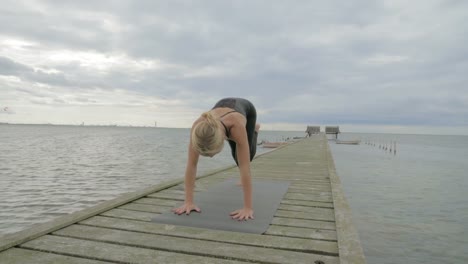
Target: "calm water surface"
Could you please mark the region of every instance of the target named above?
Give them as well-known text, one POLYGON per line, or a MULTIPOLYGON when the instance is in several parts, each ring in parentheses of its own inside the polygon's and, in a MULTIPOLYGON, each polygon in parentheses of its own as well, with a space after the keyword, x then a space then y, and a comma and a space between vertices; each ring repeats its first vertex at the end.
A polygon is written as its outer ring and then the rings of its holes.
POLYGON ((368 263, 468 263, 468 136, 393 135, 387 134, 348 134, 340 135, 341 139, 360 139, 378 142, 376 146, 364 144, 356 146, 330 143, 337 171, 342 181, 344 190, 353 211, 353 220, 357 227, 368 263), (397 155, 379 148, 379 142, 388 142, 397 140, 397 155))
MULTIPOLYGON (((340 138, 370 140, 378 145, 340 145, 330 142, 338 173, 353 211, 353 220, 358 230, 368 263, 468 263, 468 156, 468 136, 435 136, 343 133, 340 138), (387 142, 397 140, 397 155, 378 148, 379 142, 387 142)), ((99 127, 20 125, 0 125, 0 235, 25 229, 33 224, 48 221, 56 217, 82 209, 113 198, 123 193, 133 191, 171 179, 184 177, 189 129, 99 127)), ((199 167, 199 175, 211 170, 234 164, 227 146, 224 151, 213 158, 202 158, 199 167)), ((279 141, 288 137, 303 136, 302 132, 262 131, 258 140, 279 141)), ((268 150, 258 147, 258 154, 268 150)))
MULTIPOLYGON (((31 125, 0 125, 0 235, 19 231, 34 224, 48 221, 56 217, 82 209, 116 197, 120 194, 133 191, 172 179, 182 178, 184 175, 189 135, 189 129, 141 128, 108 127, 53 126, 31 125)), ((198 168, 198 175, 220 168, 235 164, 230 153, 230 148, 226 145, 225 150, 213 158, 201 158, 198 168)), ((299 132, 272 132, 264 131, 259 136, 259 140, 281 140, 285 137, 303 135, 299 132)), ((261 153, 270 150, 259 147, 257 153, 261 153)))

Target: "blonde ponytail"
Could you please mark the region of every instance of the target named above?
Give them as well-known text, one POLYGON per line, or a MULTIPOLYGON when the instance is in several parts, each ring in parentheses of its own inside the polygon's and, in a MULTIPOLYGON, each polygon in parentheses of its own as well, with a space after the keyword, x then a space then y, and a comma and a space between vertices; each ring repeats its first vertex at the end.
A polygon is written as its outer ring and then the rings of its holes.
POLYGON ((194 126, 191 137, 192 143, 192 147, 201 155, 206 156, 210 156, 214 155, 218 153, 223 149, 224 143, 224 136, 222 128, 220 121, 215 118, 212 113, 208 111, 201 115, 202 119, 194 126))

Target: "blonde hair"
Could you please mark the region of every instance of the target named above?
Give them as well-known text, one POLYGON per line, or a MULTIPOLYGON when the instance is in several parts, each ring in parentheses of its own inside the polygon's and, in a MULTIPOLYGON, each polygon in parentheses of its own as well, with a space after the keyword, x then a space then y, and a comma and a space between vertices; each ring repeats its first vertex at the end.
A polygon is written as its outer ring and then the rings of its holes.
POLYGON ((211 112, 206 112, 201 115, 202 119, 194 126, 191 137, 192 142, 192 146, 200 155, 205 156, 212 156, 218 153, 223 149, 224 143, 224 137, 221 122, 216 119, 211 112))

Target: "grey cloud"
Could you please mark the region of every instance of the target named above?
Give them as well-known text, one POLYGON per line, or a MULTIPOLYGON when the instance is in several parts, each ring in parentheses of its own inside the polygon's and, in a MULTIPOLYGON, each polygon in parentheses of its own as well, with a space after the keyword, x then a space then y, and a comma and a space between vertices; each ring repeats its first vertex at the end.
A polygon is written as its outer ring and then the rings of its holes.
POLYGON ((63 74, 57 73, 47 73, 43 71, 34 69, 28 66, 14 61, 8 58, 4 57, 0 57, 0 75, 10 75, 25 79, 25 80, 43 83, 53 85, 58 85, 69 86, 70 84, 69 80, 63 74))
POLYGON ((74 97, 73 100, 77 102, 84 103, 96 103, 96 101, 88 98, 80 97, 74 97))
MULTIPOLYGON (((56 48, 71 48, 95 50, 105 51, 110 47, 112 40, 107 32, 100 27, 99 21, 93 20, 83 17, 71 16, 65 17, 61 16, 61 10, 54 8, 54 5, 45 6, 45 14, 32 9, 26 0, 23 4, 21 1, 7 1, 11 3, 4 3, 3 7, 10 6, 10 8, 0 8, 0 32, 3 34, 23 38, 56 48), (22 8, 12 8, 19 5, 22 8)), ((36 3, 41 3, 41 0, 36 3)), ((68 11, 73 12, 73 9, 68 11)))
POLYGON ((25 72, 31 71, 31 69, 30 68, 26 66, 16 62, 8 58, 4 57, 0 57, 0 75, 16 75, 21 74, 25 72))
POLYGON ((35 97, 43 98, 45 97, 49 97, 49 95, 47 95, 42 92, 36 90, 21 88, 16 88, 15 90, 24 94, 29 95, 35 97))
MULTIPOLYGON (((0 74, 16 75, 29 80, 53 85, 85 89, 97 87, 106 89, 121 88, 170 99, 181 99, 194 107, 205 107, 209 97, 240 96, 254 99, 259 108, 272 110, 261 119, 270 122, 346 122, 364 124, 466 124, 467 101, 450 99, 466 92, 468 53, 464 43, 468 42, 468 30, 462 10, 468 7, 466 1, 443 1, 434 4, 424 3, 424 8, 415 8, 423 2, 408 2, 405 9, 388 6, 382 1, 359 0, 346 3, 339 1, 208 1, 199 2, 179 1, 166 2, 156 1, 68 1, 38 1, 49 13, 36 12, 25 2, 10 2, 8 6, 23 5, 18 8, 0 9, 0 34, 15 36, 39 43, 42 48, 63 48, 82 51, 91 50, 109 54, 114 52, 127 54, 133 58, 156 59, 194 69, 207 67, 228 69, 226 74, 187 77, 184 68, 141 71, 137 73, 114 70, 105 75, 87 71, 77 64, 56 65, 61 74, 48 74, 6 58, 0 58, 0 74), (331 110, 312 114, 306 106, 289 111, 279 104, 291 95, 320 98, 331 110), (380 55, 406 58, 400 62, 365 64, 367 59, 380 55), (115 33, 107 29, 104 19, 110 19, 121 26, 115 33), (342 97, 349 98, 345 106, 330 107, 343 102, 342 97), (448 92, 447 98, 440 99, 441 88, 448 92), (68 17, 59 15, 63 11, 68 17)), ((287 102, 297 107, 299 102, 292 99, 287 102)))

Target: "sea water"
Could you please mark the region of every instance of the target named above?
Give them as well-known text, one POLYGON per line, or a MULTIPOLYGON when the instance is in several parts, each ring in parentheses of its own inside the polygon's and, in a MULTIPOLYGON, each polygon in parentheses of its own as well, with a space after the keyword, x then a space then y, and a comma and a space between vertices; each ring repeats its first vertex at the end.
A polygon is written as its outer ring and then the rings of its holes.
POLYGON ((353 213, 353 221, 357 228, 368 263, 468 263, 468 136, 407 135, 377 134, 359 134, 345 133, 339 136, 340 140, 361 139, 361 145, 344 145, 329 141, 339 177, 353 213))
MULTIPOLYGON (((137 190, 169 180, 184 178, 190 129, 160 128, 64 126, 42 125, 0 125, 0 235, 20 231, 34 224, 49 221, 57 217, 86 208, 116 197, 121 194, 137 190)), ((212 158, 199 157, 198 176, 216 169, 235 165, 227 143, 224 150, 212 158)), ((304 132, 281 132, 261 131, 258 140, 281 141, 294 136, 303 136, 304 132)), ((272 150, 258 147, 257 154, 272 150)))
MULTIPOLYGON (((361 145, 344 145, 329 141, 337 170, 353 213, 353 221, 357 228, 368 263, 468 263, 468 136, 444 136, 342 133, 338 139, 361 139, 361 145), (396 142, 396 151, 389 152, 390 142, 396 142)), ((189 129, 26 125, 0 125, 0 235, 20 231, 34 224, 48 221, 116 197, 123 193, 134 191, 169 180, 184 177, 189 129)), ((234 164, 228 146, 213 158, 201 158, 198 170, 198 175, 234 164)), ((281 141, 297 136, 303 136, 305 132, 261 131, 258 140, 281 141)), ((270 151, 259 146, 256 153, 270 151)))

